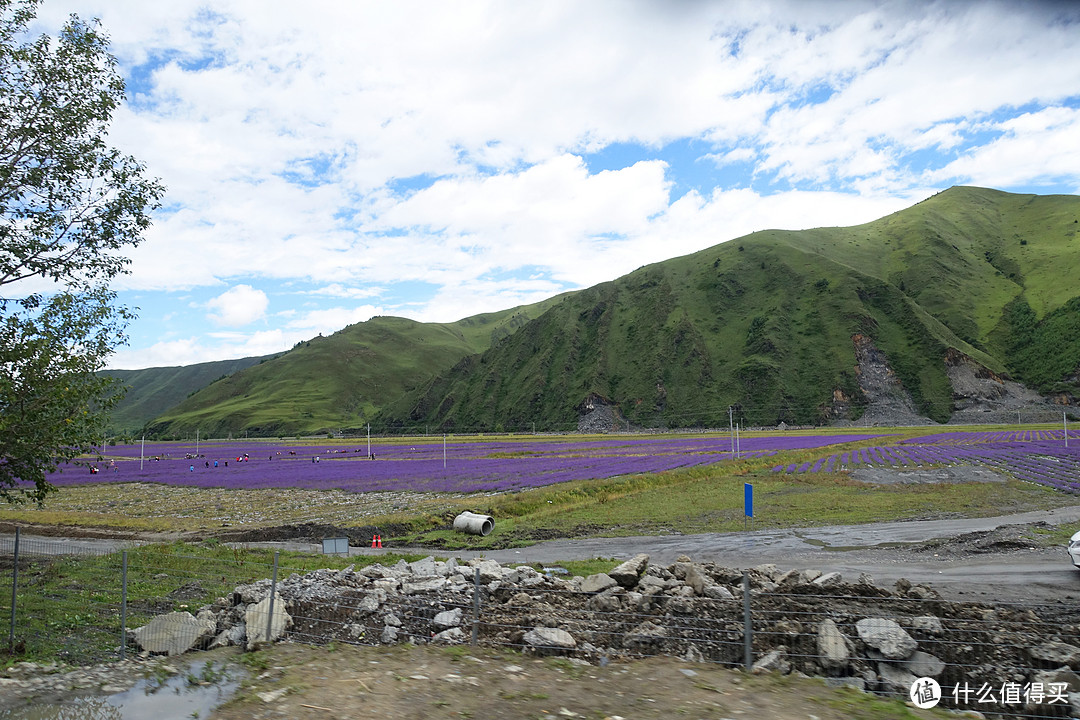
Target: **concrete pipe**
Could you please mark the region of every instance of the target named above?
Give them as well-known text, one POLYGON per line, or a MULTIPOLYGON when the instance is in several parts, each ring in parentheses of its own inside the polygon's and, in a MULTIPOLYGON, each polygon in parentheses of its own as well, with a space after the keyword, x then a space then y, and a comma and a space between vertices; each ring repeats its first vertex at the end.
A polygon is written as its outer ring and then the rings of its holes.
POLYGON ((469 511, 465 511, 458 515, 454 521, 454 529, 470 534, 486 536, 493 530, 494 522, 494 518, 488 515, 477 514, 469 511))

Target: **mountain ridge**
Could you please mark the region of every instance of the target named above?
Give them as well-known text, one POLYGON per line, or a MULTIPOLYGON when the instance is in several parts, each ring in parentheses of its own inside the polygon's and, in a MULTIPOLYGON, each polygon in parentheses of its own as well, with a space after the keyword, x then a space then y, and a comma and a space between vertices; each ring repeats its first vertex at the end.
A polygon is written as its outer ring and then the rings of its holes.
POLYGON ((309 342, 203 388, 147 425, 148 434, 173 437, 199 429, 216 433, 288 434, 356 429, 369 423, 379 432, 573 430, 588 403, 607 403, 637 427, 726 426, 731 414, 741 425, 812 424, 859 421, 870 401, 859 385, 854 336, 868 337, 922 416, 945 423, 964 405, 950 380, 949 352, 958 352, 1003 382, 1017 380, 1062 403, 1075 404, 1080 388, 1080 297, 1067 280, 1080 269, 1080 198, 1069 195, 1019 195, 988 189, 957 186, 881 219, 857 226, 794 231, 764 230, 642 268, 622 277, 538 303, 440 325, 380 317, 309 342), (372 368, 356 369, 365 357, 372 368))
MULTIPOLYGON (((1020 347, 1009 347, 1004 307, 1037 296, 1040 310, 1022 313, 1037 334, 1057 312, 1061 324, 1070 327, 1077 317, 1061 278, 1079 266, 1074 227, 1080 199, 1073 196, 1023 196, 977 188, 953 188, 908 209, 859 226, 792 231, 766 230, 650 266, 570 296, 573 310, 554 308, 511 339, 437 381, 427 393, 401 399, 378 418, 397 430, 421 424, 448 429, 519 428, 537 413, 555 427, 572 428, 582 400, 594 396, 619 407, 628 421, 641 427, 726 426, 730 405, 743 425, 816 424, 832 421, 829 398, 836 394, 860 399, 852 339, 857 333, 874 339, 923 416, 945 423, 956 409, 945 362, 948 349, 958 350, 995 374, 1036 379, 1035 363, 1019 367, 1020 347), (602 358, 588 348, 605 347, 609 338, 616 338, 602 358)), ((1031 353, 1049 352, 1063 368, 1080 356, 1080 347, 1060 329, 1057 344, 1038 339, 1024 346, 1031 353)), ((1039 390, 1074 399, 1077 387, 1063 372, 1038 377, 1039 390)), ((865 402, 854 402, 854 421, 865 402)))

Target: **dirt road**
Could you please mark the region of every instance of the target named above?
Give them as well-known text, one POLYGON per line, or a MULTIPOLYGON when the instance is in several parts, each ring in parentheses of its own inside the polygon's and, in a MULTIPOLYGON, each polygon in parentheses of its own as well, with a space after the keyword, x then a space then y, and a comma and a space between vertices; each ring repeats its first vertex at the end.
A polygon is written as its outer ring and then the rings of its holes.
MULTIPOLYGON (((878 583, 890 583, 901 577, 932 585, 946 596, 1007 601, 1080 601, 1080 570, 1074 569, 1063 546, 1044 547, 1037 540, 1036 531, 1060 527, 1080 529, 1080 505, 1058 509, 987 518, 874 523, 862 525, 725 533, 609 538, 599 537, 545 542, 525 548, 482 551, 454 551, 396 547, 374 550, 362 547, 349 548, 353 555, 377 555, 392 552, 410 552, 468 559, 481 556, 503 563, 556 565, 563 561, 597 558, 627 559, 638 553, 648 553, 655 563, 669 564, 683 554, 699 562, 709 561, 731 567, 747 567, 772 562, 782 569, 815 568, 856 577, 861 573, 871 574, 878 583)), ((40 537, 50 548, 102 552, 130 545, 131 539, 40 537)), ((318 553, 322 546, 306 541, 250 543, 250 545, 318 553)), ((0 536, 0 554, 10 553, 11 536, 0 536)), ((29 543, 35 539, 31 534, 22 535, 29 543)))
MULTIPOLYGON (((1036 530, 1060 527, 1080 529, 1080 505, 1057 509, 986 518, 874 523, 861 525, 724 533, 609 538, 601 537, 548 541, 525 548, 477 551, 454 551, 401 547, 378 549, 350 547, 350 555, 374 555, 396 552, 428 553, 465 559, 482 556, 503 563, 558 565, 562 561, 601 558, 623 560, 640 553, 648 553, 654 563, 669 564, 683 554, 699 562, 709 561, 730 567, 748 567, 771 562, 783 569, 814 568, 856 577, 861 573, 870 573, 879 584, 902 578, 935 586, 944 596, 968 599, 994 599, 1011 602, 1080 600, 1080 570, 1074 569, 1063 546, 1044 547, 1037 541, 1036 530)), ((307 542, 252 543, 253 545, 318 553, 321 546, 307 542)))

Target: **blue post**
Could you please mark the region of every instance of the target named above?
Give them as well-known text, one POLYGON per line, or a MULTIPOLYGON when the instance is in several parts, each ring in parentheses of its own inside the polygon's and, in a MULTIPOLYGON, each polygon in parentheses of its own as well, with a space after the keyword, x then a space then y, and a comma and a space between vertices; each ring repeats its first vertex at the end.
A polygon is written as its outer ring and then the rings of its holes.
POLYGON ((748 525, 748 521, 753 519, 753 487, 751 483, 744 483, 744 530, 746 530, 748 525))

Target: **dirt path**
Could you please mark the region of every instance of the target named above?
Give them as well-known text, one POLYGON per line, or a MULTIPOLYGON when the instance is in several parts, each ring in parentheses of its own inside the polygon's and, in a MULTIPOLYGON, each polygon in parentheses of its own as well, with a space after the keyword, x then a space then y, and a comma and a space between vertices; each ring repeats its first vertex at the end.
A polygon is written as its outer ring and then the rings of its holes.
POLYGON ((740 671, 701 663, 688 663, 672 658, 656 658, 601 667, 579 664, 564 658, 535 658, 507 651, 462 647, 444 648, 409 646, 315 648, 284 643, 264 652, 267 670, 235 699, 212 715, 215 720, 377 718, 400 720, 429 720, 471 718, 498 720, 585 718, 600 719, 666 720, 672 717, 703 718, 768 718, 778 720, 831 720, 947 717, 939 712, 919 711, 860 692, 829 688, 819 679, 774 675, 750 676, 740 671))

